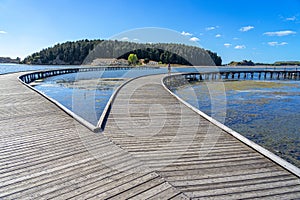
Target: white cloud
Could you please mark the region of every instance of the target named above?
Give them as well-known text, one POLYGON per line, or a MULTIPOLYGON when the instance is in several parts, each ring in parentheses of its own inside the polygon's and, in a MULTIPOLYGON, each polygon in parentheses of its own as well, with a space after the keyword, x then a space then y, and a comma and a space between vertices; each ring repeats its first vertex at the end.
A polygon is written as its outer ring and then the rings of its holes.
POLYGON ((216 28, 214 27, 207 27, 206 29, 207 31, 214 30, 216 28))
POLYGON ((232 39, 234 40, 238 40, 240 39, 236 37, 234 38, 232 39))
POLYGON ((289 44, 286 42, 280 42, 282 43, 276 42, 268 42, 268 45, 273 46, 281 46, 289 44))
POLYGON ((282 31, 270 32, 266 32, 262 35, 273 36, 284 36, 296 34, 296 32, 288 30, 284 30, 286 31, 282 31))
POLYGON ((139 42, 140 40, 136 38, 132 40, 134 41, 132 42, 139 42))
POLYGON ((221 37, 221 34, 218 34, 214 37, 218 38, 221 37))
POLYGON ((252 29, 254 29, 254 27, 252 26, 246 26, 239 29, 241 32, 246 32, 252 29))
POLYGON ((121 38, 121 41, 128 41, 130 39, 128 37, 125 37, 121 38))
POLYGON ((224 45, 227 49, 228 48, 233 45, 229 43, 225 43, 224 45))
POLYGON ((196 42, 200 40, 200 39, 196 37, 192 37, 191 39, 190 37, 190 41, 196 42))
POLYGON ((8 32, 1 30, 0 29, 0 34, 6 34, 8 32))
POLYGON ((296 16, 291 17, 285 19, 288 21, 295 21, 296 20, 296 16))
POLYGON ((211 26, 213 27, 208 27, 204 30, 209 31, 214 30, 220 27, 218 26, 211 26))
POLYGON ((247 47, 244 45, 238 45, 233 48, 237 49, 245 49, 247 47))
POLYGON ((192 36, 192 34, 184 31, 182 31, 181 35, 188 36, 192 36))

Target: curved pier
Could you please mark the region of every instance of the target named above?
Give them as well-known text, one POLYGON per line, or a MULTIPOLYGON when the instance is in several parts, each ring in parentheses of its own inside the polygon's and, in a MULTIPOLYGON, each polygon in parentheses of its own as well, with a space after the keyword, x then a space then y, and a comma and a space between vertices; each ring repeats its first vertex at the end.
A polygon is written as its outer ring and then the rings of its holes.
POLYGON ((116 95, 109 114, 103 134, 96 134, 79 123, 46 99, 22 84, 16 79, 26 73, 0 75, 0 113, 1 134, 0 195, 0 199, 51 199, 88 199, 123 199, 127 198, 140 199, 272 199, 295 199, 300 198, 300 190, 299 169, 295 167, 295 172, 279 164, 266 155, 243 141, 238 139, 225 128, 220 127, 180 101, 167 90, 162 83, 163 75, 155 75, 138 78, 129 82, 122 87, 116 95))
POLYGON ((144 69, 149 69, 160 68, 158 67, 85 67, 87 68, 81 67, 83 68, 74 68, 62 69, 58 69, 42 71, 38 71, 30 73, 26 73, 22 74, 19 78, 20 80, 27 84, 39 79, 42 79, 53 76, 66 74, 73 73, 83 72, 98 71, 111 71, 122 70, 139 69, 143 70, 144 69))
POLYGON ((149 197, 156 199, 185 199, 185 195, 167 182, 158 174, 144 165, 125 150, 117 146, 108 138, 102 134, 96 134, 79 123, 45 98, 19 82, 18 77, 26 73, 16 73, 0 76, 0 124, 1 128, 0 133, 0 199, 106 199, 113 198, 120 199, 134 197, 138 199, 149 197))
POLYGON ((186 73, 182 73, 181 75, 185 77, 185 79, 189 80, 190 81, 198 81, 217 80, 252 80, 255 78, 258 80, 300 80, 300 71, 295 70, 242 70, 234 71, 236 70, 233 70, 229 71, 212 72, 186 73))
POLYGON ((226 71, 210 72, 178 73, 168 77, 164 79, 164 83, 167 87, 171 89, 178 86, 187 84, 188 82, 207 81, 226 81, 249 80, 291 80, 300 81, 300 71, 295 70, 240 70, 236 71, 226 71))
POLYGON ((167 91, 161 83, 163 75, 157 75, 137 79, 124 86, 117 95, 108 118, 104 135, 110 138, 116 144, 130 153, 151 169, 156 171, 166 180, 190 198, 201 199, 217 199, 270 198, 293 198, 300 197, 300 169, 284 161, 279 165, 275 159, 283 160, 273 154, 244 138, 223 125, 212 123, 213 119, 205 117, 195 110, 188 107, 167 91))

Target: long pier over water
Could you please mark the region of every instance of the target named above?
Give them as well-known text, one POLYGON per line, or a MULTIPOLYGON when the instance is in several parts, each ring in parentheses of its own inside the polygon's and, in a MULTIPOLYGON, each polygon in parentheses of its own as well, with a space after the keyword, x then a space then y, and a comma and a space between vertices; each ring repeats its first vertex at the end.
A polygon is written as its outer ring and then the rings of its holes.
POLYGON ((25 73, 0 75, 0 88, 1 92, 0 101, 1 146, 0 163, 0 199, 64 199, 68 198, 79 199, 104 199, 108 198, 117 199, 131 198, 136 199, 248 199, 293 199, 300 198, 300 188, 299 169, 278 160, 272 160, 273 156, 268 155, 268 151, 258 151, 254 144, 245 142, 237 135, 233 134, 228 130, 213 123, 203 116, 180 101, 167 90, 162 83, 163 75, 156 75, 139 78, 131 81, 118 92, 108 116, 104 132, 96 134, 83 126, 49 101, 20 83, 17 78, 25 73))
POLYGON ((185 73, 181 73, 177 75, 174 75, 171 77, 174 85, 179 83, 175 80, 177 79, 181 80, 194 81, 215 81, 222 80, 220 81, 235 80, 300 80, 300 71, 284 70, 240 70, 236 71, 232 70, 232 71, 209 72, 205 72, 185 73))
POLYGON ((240 70, 236 71, 231 71, 212 72, 200 73, 189 73, 183 74, 187 80, 192 80, 240 80, 244 79, 244 80, 248 79, 252 80, 255 78, 259 80, 299 80, 300 78, 300 71, 274 70, 240 70))

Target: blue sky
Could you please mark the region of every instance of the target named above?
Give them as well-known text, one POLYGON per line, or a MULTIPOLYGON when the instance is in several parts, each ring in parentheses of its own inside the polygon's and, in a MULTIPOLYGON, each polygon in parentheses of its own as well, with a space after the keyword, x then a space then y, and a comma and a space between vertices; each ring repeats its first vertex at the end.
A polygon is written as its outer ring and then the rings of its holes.
POLYGON ((150 27, 168 28, 179 32, 196 41, 203 47, 218 53, 223 58, 223 63, 227 63, 233 60, 239 61, 245 59, 257 62, 272 62, 284 60, 300 60, 300 0, 246 0, 209 1, 205 0, 153 0, 149 1, 143 0, 107 0, 103 1, 81 0, 0 0, 0 56, 21 57, 21 58, 57 43, 82 39, 106 39, 121 32, 137 28, 150 27))

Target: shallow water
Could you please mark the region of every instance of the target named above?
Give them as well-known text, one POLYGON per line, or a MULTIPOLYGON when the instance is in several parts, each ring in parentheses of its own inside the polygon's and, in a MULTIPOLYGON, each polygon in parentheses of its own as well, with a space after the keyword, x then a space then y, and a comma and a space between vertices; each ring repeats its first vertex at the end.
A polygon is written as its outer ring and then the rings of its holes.
POLYGON ((300 112, 297 111, 300 109, 300 82, 294 81, 248 81, 209 82, 211 83, 200 82, 178 88, 174 92, 181 97, 202 111, 218 120, 234 130, 240 133, 251 140, 259 144, 288 161, 300 167, 300 112))
MULTIPOLYGON (((96 71, 76 73, 60 75, 47 78, 43 80, 39 80, 31 84, 33 86, 50 97, 56 100, 69 109, 92 124, 97 125, 99 119, 106 105, 114 91, 119 86, 125 81, 129 79, 145 75, 164 73, 168 73, 166 68, 160 68, 158 69, 137 69, 108 71, 96 71)), ((199 68, 179 68, 172 68, 172 72, 198 72, 199 68)), ((201 71, 208 71, 212 69, 211 67, 202 67, 201 71)), ((81 66, 72 66, 76 68, 81 66)))
POLYGON ((96 126, 101 115, 106 105, 114 91, 123 83, 131 78, 132 78, 144 75, 153 74, 164 73, 166 69, 131 69, 133 70, 99 71, 85 72, 68 74, 50 77, 43 80, 36 81, 32 84, 35 88, 61 103, 63 105, 87 121, 96 126))

